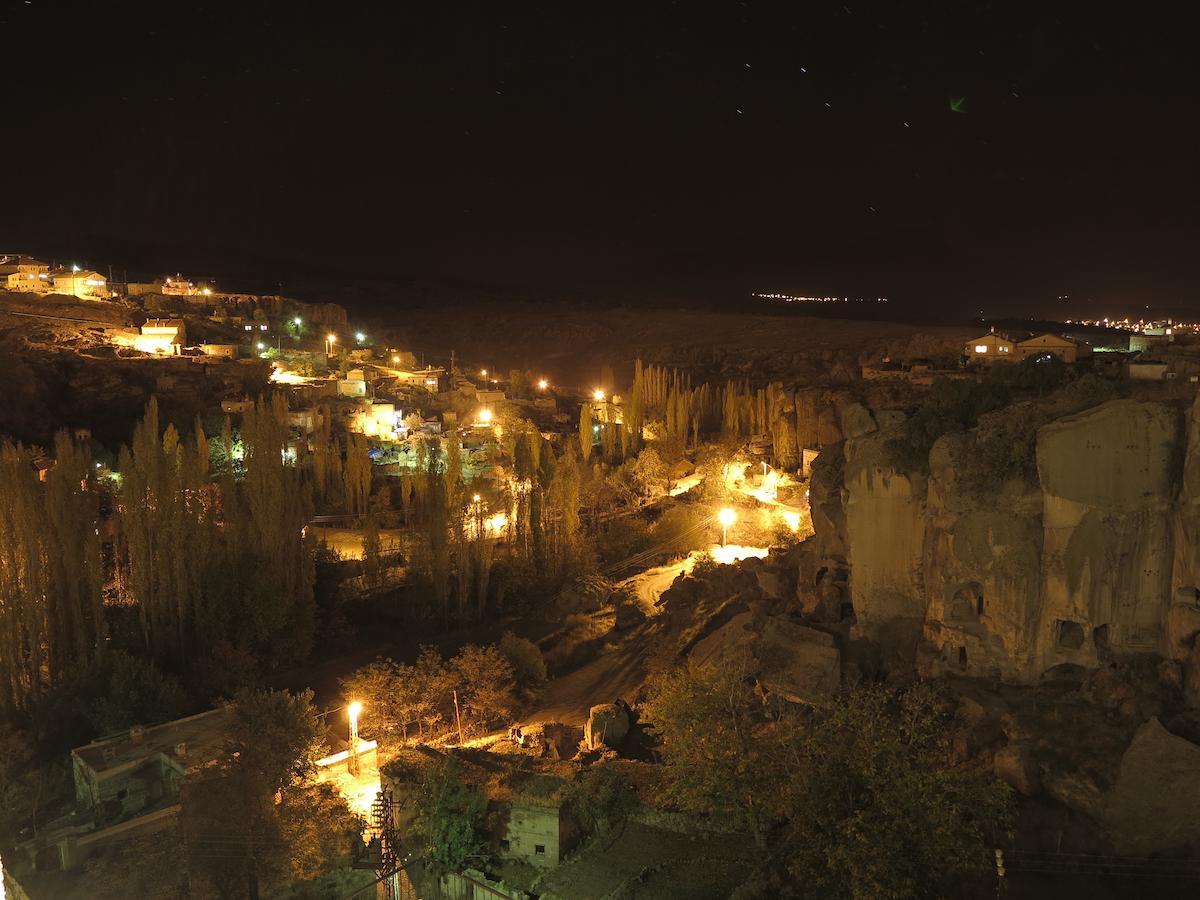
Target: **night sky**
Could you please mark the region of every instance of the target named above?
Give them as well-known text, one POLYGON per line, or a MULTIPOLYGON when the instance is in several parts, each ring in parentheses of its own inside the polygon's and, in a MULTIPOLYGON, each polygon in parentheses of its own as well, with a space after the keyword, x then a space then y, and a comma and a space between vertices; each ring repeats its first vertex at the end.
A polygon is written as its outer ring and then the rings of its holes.
POLYGON ((1051 312, 1058 294, 1126 305, 1199 303, 1197 70, 1194 32, 1187 20, 1154 12, 1156 4, 849 3, 252 3, 71 4, 20 0, 3 4, 6 196, 0 214, 0 249, 84 258, 89 262, 226 277, 256 273, 295 287, 311 279, 489 287, 616 299, 663 298, 744 305, 749 290, 884 296, 917 310, 1051 312))

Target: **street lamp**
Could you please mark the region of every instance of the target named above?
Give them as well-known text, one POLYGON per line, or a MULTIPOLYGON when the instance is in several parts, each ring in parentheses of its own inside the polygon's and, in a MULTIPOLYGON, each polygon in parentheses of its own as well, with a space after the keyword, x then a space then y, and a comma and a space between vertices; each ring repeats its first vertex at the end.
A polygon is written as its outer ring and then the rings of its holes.
POLYGON ((349 724, 349 745, 348 770, 350 774, 355 775, 359 774, 359 769, 357 756, 358 752, 358 718, 362 710, 362 703, 358 701, 352 701, 347 708, 349 724))
POLYGON ((718 520, 722 526, 722 546, 725 546, 727 542, 727 535, 728 527, 734 523, 737 517, 735 512, 732 508, 726 507, 720 510, 718 514, 718 520))
POLYGON ((302 326, 302 319, 299 317, 295 317, 293 320, 293 324, 298 328, 302 326))
POLYGON ((357 332, 355 336, 358 343, 363 343, 366 339, 366 335, 361 332, 357 332))
POLYGON ((487 408, 482 408, 479 413, 479 421, 483 424, 488 424, 492 421, 493 415, 492 411, 487 408))
POLYGON ((333 351, 333 345, 337 339, 335 334, 329 333, 326 338, 326 345, 327 355, 332 355, 333 351))
POLYGON ((538 380, 537 385, 538 389, 544 391, 549 387, 548 382, 545 378, 538 380))
POLYGON ((605 392, 600 388, 596 388, 593 392, 593 398, 596 402, 600 402, 604 401, 605 397, 605 392))
POLYGON ((392 363, 395 364, 399 364, 400 360, 400 359, 399 355, 393 355, 391 358, 392 363))

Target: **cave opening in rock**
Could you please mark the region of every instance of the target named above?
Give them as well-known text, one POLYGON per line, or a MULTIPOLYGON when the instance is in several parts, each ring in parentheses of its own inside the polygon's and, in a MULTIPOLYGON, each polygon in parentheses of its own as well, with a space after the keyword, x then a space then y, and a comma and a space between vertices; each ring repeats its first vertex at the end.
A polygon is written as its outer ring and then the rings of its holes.
POLYGON ((970 582, 961 586, 955 591, 950 600, 947 616, 947 622, 966 624, 970 624, 978 621, 978 617, 982 614, 984 606, 982 587, 976 582, 970 582))
POLYGON ((1060 648, 1069 649, 1079 649, 1083 646, 1084 638, 1084 630, 1080 623, 1068 620, 1059 620, 1056 625, 1057 643, 1060 648))

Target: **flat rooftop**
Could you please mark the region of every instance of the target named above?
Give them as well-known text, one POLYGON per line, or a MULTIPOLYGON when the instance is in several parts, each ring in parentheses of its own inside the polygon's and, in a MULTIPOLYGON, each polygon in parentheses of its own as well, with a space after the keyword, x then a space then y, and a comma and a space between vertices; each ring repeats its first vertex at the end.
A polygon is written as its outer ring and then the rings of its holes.
POLYGON ((188 717, 144 728, 141 738, 135 742, 128 731, 76 748, 71 752, 99 774, 149 757, 157 753, 174 756, 177 745, 183 743, 187 746, 186 766, 212 761, 218 757, 225 745, 233 717, 232 707, 222 707, 188 717))

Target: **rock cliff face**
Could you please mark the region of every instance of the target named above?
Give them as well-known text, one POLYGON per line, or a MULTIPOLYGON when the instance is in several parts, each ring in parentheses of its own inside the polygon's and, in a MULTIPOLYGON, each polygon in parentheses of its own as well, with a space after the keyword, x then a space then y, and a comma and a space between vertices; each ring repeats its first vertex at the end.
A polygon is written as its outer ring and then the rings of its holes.
POLYGON ((1150 652, 1181 661, 1189 660, 1200 622, 1200 402, 1186 415, 1168 403, 1115 400, 1042 426, 1036 436, 1037 485, 1015 480, 982 489, 962 484, 964 454, 972 452, 965 435, 942 437, 930 452, 929 475, 895 470, 885 449, 896 416, 851 411, 843 418, 844 444, 823 452, 841 454, 843 465, 817 465, 811 489, 816 536, 801 568, 799 589, 804 609, 830 621, 853 614, 853 635, 877 643, 894 662, 911 659, 925 675, 949 671, 1030 683, 1059 666, 1093 668, 1112 657, 1150 652), (829 575, 842 559, 846 570, 837 610, 831 609, 829 575))

